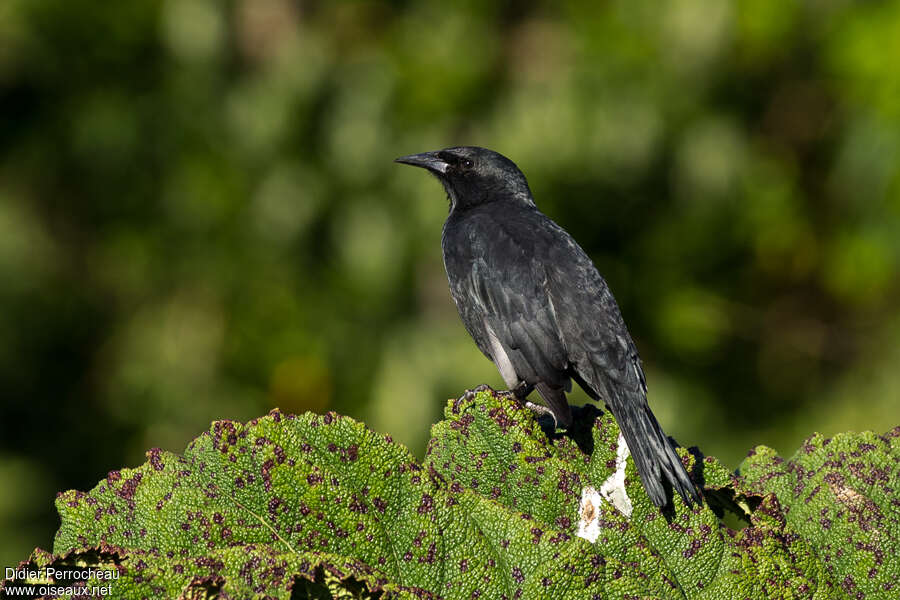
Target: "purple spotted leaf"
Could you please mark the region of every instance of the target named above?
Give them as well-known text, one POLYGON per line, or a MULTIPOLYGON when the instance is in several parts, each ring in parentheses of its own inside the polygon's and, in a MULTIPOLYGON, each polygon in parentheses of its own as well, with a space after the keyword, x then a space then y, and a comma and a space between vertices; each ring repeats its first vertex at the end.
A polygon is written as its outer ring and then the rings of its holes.
POLYGON ((451 489, 446 480, 418 463, 406 448, 350 419, 332 414, 291 416, 276 412, 245 425, 228 421, 217 422, 179 455, 152 449, 141 467, 112 472, 90 492, 69 491, 56 500, 62 523, 55 540, 53 556, 38 550, 28 564, 33 568, 75 562, 119 574, 112 584, 112 596, 124 598, 166 597, 275 598, 361 597, 404 598, 534 598, 547 594, 563 599, 621 597, 617 589, 643 597, 677 598, 671 589, 644 580, 636 565, 601 556, 591 544, 556 527, 538 526, 532 517, 469 489, 451 489))
POLYGON ((118 548, 102 543, 97 549, 65 552, 55 556, 39 549, 16 569, 37 574, 53 573, 49 579, 41 576, 4 582, 8 597, 22 596, 11 588, 29 588, 34 597, 58 597, 50 589, 70 589, 75 593, 59 593, 63 597, 166 598, 202 599, 209 598, 335 598, 433 598, 419 591, 411 595, 399 589, 392 593, 376 592, 370 595, 367 591, 389 589, 370 568, 358 561, 321 553, 301 553, 281 552, 269 545, 249 545, 224 547, 201 555, 180 552, 164 558, 153 551, 141 548, 118 548))
MULTIPOLYGON (((475 396, 471 394, 447 405, 446 419, 434 426, 425 464, 448 482, 450 490, 470 490, 530 516, 537 528, 552 527, 565 534, 589 538, 605 559, 639 566, 634 573, 656 589, 675 590, 678 597, 699 598, 814 598, 857 597, 846 573, 823 562, 820 548, 829 548, 848 565, 860 560, 870 567, 864 572, 877 578, 878 548, 897 556, 896 540, 900 540, 897 491, 887 481, 900 485, 896 437, 863 436, 882 440, 880 446, 869 441, 871 463, 855 454, 859 463, 843 465, 864 479, 851 487, 870 500, 867 505, 857 498, 857 514, 849 508, 842 514, 847 522, 868 510, 874 534, 860 535, 864 528, 856 522, 855 547, 843 545, 851 532, 842 530, 839 537, 806 534, 794 524, 796 499, 760 485, 747 485, 752 478, 740 478, 713 458, 679 449, 685 465, 705 490, 705 504, 688 509, 676 494, 672 512, 660 512, 647 497, 613 418, 590 407, 583 409, 571 434, 546 436, 530 412, 509 399, 486 392, 475 396), (725 512, 735 512, 747 525, 736 531, 721 521, 725 512)), ((768 467, 778 463, 772 456, 756 471, 758 479, 770 480, 782 476, 768 467)), ((871 598, 886 597, 890 583, 876 580, 866 586, 871 598)), ((892 573, 897 581, 897 562, 892 562, 879 573, 892 573)), ((767 453, 758 448, 757 459, 767 453)), ((831 474, 832 483, 843 480, 831 474)))
POLYGON ((900 598, 900 426, 883 435, 877 435, 871 432, 839 434, 832 438, 815 435, 809 438, 791 459, 785 460, 766 447, 757 447, 741 465, 742 483, 747 490, 767 497, 785 523, 785 528, 805 540, 815 551, 820 560, 834 597, 863 598, 900 598))
POLYGON ((828 441, 813 437, 790 462, 778 458, 768 449, 758 448, 736 475, 710 457, 678 449, 685 465, 704 489, 705 503, 688 509, 677 496, 672 509, 661 513, 646 496, 613 418, 593 408, 583 409, 570 433, 548 433, 514 400, 485 390, 448 403, 445 420, 434 426, 425 461, 418 463, 406 448, 352 420, 335 414, 290 416, 277 411, 249 423, 217 422, 179 455, 152 449, 141 467, 112 472, 90 492, 67 491, 56 500, 62 522, 51 554, 38 550, 3 587, 60 583, 39 575, 51 567, 64 572, 92 567, 97 570, 81 584, 109 587, 116 598, 553 598, 562 600, 588 598, 895 598, 898 516, 898 435, 848 434, 828 441), (732 530, 720 518, 730 510, 747 522, 743 528, 732 530))

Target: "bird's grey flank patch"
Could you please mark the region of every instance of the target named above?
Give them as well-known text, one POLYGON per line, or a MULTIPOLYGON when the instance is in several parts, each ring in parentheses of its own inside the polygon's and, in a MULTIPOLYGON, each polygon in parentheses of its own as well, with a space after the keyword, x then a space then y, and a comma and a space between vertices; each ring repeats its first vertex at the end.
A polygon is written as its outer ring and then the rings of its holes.
POLYGON ((506 352, 503 348, 495 333, 486 320, 484 325, 489 339, 491 350, 491 357, 498 369, 509 390, 511 390, 517 387, 519 383, 515 370, 506 352))

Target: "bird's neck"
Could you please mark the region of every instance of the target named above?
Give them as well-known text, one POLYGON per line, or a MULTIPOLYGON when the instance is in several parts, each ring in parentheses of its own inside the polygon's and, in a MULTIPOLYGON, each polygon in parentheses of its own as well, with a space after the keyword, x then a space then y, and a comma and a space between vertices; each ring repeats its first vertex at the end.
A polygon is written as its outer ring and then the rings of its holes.
POLYGON ((485 190, 480 193, 454 197, 448 193, 450 201, 450 215, 462 215, 474 211, 501 212, 505 210, 520 210, 525 207, 531 209, 536 208, 530 196, 513 193, 507 190, 485 190))

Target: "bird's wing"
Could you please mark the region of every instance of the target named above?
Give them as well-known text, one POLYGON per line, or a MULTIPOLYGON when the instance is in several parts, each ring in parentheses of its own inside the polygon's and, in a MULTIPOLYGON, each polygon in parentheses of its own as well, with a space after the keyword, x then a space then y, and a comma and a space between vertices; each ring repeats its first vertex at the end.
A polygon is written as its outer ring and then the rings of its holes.
POLYGON ((546 267, 548 292, 558 318, 560 337, 565 347, 574 378, 593 398, 602 397, 615 417, 638 468, 639 474, 649 495, 659 507, 667 503, 662 481, 667 479, 687 502, 697 501, 699 497, 672 445, 648 406, 646 381, 636 347, 625 325, 616 302, 603 279, 585 253, 567 233, 554 224, 559 243, 550 245, 549 253, 541 263, 546 267))
POLYGON ((517 379, 537 388, 559 422, 567 425, 571 418, 564 392, 570 388, 566 350, 560 338, 545 280, 546 275, 531 244, 531 231, 517 231, 508 223, 503 226, 494 226, 488 231, 479 231, 477 226, 471 226, 469 232, 477 241, 465 267, 453 273, 448 263, 452 292, 464 323, 482 350, 492 358, 506 378, 503 353, 517 379), (491 346, 495 343, 499 343, 502 353, 491 346))
POLYGON ((588 393, 603 396, 605 391, 599 380, 630 389, 637 393, 646 395, 646 381, 637 350, 624 322, 617 304, 605 281, 586 254, 568 234, 559 228, 556 244, 548 245, 548 256, 542 262, 546 275, 546 288, 556 316, 561 340, 566 348, 573 371, 593 387, 588 393))

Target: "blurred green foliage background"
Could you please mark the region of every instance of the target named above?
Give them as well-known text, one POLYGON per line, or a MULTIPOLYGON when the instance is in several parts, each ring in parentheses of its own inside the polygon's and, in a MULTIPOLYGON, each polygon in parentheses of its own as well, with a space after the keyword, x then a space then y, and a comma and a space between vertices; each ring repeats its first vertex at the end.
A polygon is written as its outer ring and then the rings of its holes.
POLYGON ((52 503, 56 490, 91 487, 111 469, 140 463, 150 446, 179 451, 216 418, 249 419, 278 406, 289 412, 338 410, 393 435, 419 455, 446 399, 482 382, 502 383, 459 324, 442 269, 439 240, 448 205, 437 182, 420 171, 390 163, 395 156, 459 144, 486 145, 512 157, 528 176, 540 207, 578 238, 609 281, 645 360, 652 404, 668 433, 736 467, 748 448, 763 442, 789 454, 811 431, 885 430, 900 420, 900 1, 678 0, 662 5, 647 0, 514 2, 215 0, 2 0, 0 9, 0 564, 11 567, 37 545, 48 548, 58 522, 52 503))

